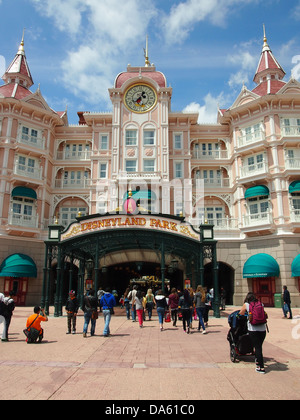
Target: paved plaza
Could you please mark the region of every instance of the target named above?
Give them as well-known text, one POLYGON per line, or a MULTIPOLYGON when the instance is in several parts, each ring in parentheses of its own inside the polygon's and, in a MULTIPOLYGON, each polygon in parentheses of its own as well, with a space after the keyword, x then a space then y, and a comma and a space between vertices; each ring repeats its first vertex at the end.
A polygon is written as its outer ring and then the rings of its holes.
POLYGON ((0 342, 0 378, 1 384, 0 399, 71 400, 96 399, 101 400, 112 400, 116 403, 121 400, 148 401, 188 402, 206 399, 220 400, 279 399, 300 399, 300 309, 294 309, 294 320, 282 319, 282 310, 275 308, 268 308, 270 332, 267 336, 264 346, 264 353, 266 365, 266 375, 256 374, 253 356, 245 356, 237 363, 230 362, 229 344, 226 338, 228 331, 227 315, 237 309, 229 306, 220 319, 211 317, 209 321, 208 334, 203 335, 197 331, 195 320, 191 334, 183 333, 181 321, 176 328, 170 324, 165 324, 165 330, 160 332, 157 317, 150 321, 145 321, 143 328, 139 328, 138 322, 133 322, 126 319, 125 310, 118 308, 111 322, 111 336, 107 338, 102 336, 104 322, 101 315, 97 322, 96 335, 92 337, 82 338, 83 314, 78 315, 76 335, 66 335, 67 317, 54 318, 52 308, 48 323, 44 323, 45 339, 44 343, 27 345, 22 332, 27 318, 32 312, 32 308, 15 308, 10 329, 9 342, 0 342))

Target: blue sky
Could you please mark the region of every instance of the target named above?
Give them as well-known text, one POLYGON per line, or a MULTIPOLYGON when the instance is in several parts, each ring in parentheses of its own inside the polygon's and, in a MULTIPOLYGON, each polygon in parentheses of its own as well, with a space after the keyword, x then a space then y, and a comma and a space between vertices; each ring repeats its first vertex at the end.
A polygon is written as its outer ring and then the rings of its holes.
POLYGON ((266 25, 268 42, 274 54, 286 72, 286 82, 290 78, 292 70, 295 77, 300 81, 300 0, 149 0, 145 1, 135 0, 0 0, 0 70, 1 76, 16 54, 25 27, 25 52, 35 84, 30 90, 34 91, 40 86, 42 94, 50 106, 57 111, 62 111, 68 106, 69 123, 76 124, 78 120, 77 111, 110 111, 108 88, 112 87, 117 74, 126 70, 128 62, 135 67, 144 64, 143 50, 147 33, 149 37, 149 55, 151 63, 155 64, 157 69, 165 74, 169 86, 173 87, 172 111, 199 111, 199 122, 215 122, 218 104, 222 108, 230 107, 241 90, 243 83, 250 89, 254 88, 253 79, 263 46, 263 24, 266 25))

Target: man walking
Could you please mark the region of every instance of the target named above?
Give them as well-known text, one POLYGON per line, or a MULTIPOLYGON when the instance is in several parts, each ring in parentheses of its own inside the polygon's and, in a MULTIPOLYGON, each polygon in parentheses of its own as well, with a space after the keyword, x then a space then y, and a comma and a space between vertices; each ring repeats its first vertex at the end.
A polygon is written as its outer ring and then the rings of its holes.
POLYGON ((105 324, 103 334, 104 337, 108 337, 110 333, 110 329, 109 326, 111 318, 111 314, 113 313, 113 309, 116 305, 115 297, 111 294, 111 292, 110 288, 106 288, 105 292, 100 301, 100 305, 103 309, 103 313, 104 319, 105 324))
POLYGON ((289 319, 292 319, 291 303, 290 294, 287 288, 287 286, 283 286, 283 309, 284 317, 287 318, 287 314, 289 311, 290 317, 289 315, 289 319))

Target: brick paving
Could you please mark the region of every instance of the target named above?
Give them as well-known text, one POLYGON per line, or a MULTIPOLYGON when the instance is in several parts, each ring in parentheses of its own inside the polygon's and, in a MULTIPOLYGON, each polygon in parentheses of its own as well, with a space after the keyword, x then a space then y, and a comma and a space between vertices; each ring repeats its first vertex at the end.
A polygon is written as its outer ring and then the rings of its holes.
POLYGON ((0 379, 1 383, 0 400, 34 399, 39 400, 78 400, 91 399, 104 400, 189 401, 207 399, 221 400, 278 399, 300 399, 300 319, 299 310, 294 309, 294 320, 282 319, 281 309, 268 308, 270 332, 267 336, 264 346, 264 352, 267 375, 260 375, 255 372, 253 356, 245 356, 237 363, 231 363, 229 352, 227 315, 237 308, 230 307, 220 319, 210 318, 207 336, 203 335, 194 328, 189 335, 184 333, 180 321, 176 329, 170 324, 165 324, 165 330, 160 332, 157 317, 150 321, 145 321, 143 329, 139 328, 138 322, 134 323, 126 319, 124 311, 118 307, 111 321, 111 336, 107 338, 102 336, 104 323, 101 315, 97 322, 96 335, 92 337, 82 338, 83 314, 78 315, 76 335, 66 335, 67 317, 55 318, 51 314, 48 323, 44 323, 45 337, 43 344, 27 345, 22 332, 27 318, 33 309, 28 307, 15 309, 10 329, 9 342, 0 342, 0 379))

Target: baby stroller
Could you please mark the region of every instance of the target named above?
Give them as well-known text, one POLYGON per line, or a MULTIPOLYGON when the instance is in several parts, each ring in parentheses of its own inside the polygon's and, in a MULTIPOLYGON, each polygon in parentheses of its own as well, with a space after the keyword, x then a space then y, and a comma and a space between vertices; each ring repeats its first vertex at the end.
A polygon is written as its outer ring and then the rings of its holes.
POLYGON ((243 316, 239 315, 239 311, 235 311, 228 317, 228 321, 230 328, 229 333, 228 331, 227 339, 230 345, 230 358, 233 363, 237 360, 238 356, 251 354, 252 355, 254 354, 254 350, 249 336, 247 325, 247 316, 243 315, 243 316))

